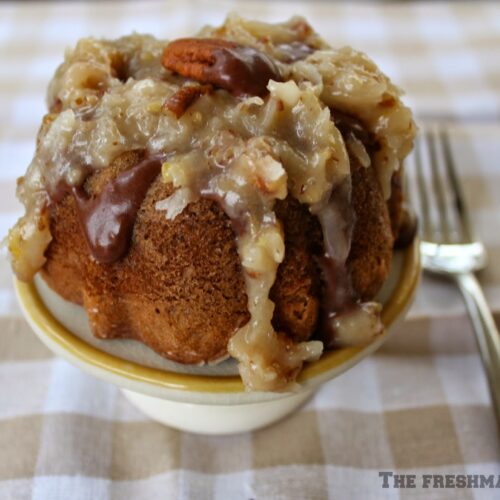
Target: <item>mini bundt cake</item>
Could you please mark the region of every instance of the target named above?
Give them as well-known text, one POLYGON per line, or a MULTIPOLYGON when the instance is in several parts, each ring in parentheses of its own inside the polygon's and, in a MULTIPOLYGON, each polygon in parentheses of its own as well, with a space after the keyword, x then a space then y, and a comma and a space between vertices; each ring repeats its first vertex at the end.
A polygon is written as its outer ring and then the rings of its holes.
POLYGON ((139 340, 163 356, 180 363, 191 364, 220 361, 230 355, 237 359, 244 384, 250 390, 282 390, 291 386, 304 363, 318 358, 325 349, 368 342, 381 332, 380 305, 372 300, 389 273, 394 245, 403 224, 402 162, 411 149, 415 130, 410 111, 400 102, 399 91, 367 56, 350 48, 332 49, 299 17, 275 26, 230 16, 220 28, 204 28, 197 37, 165 42, 137 34, 113 41, 82 39, 57 70, 48 92, 49 111, 40 129, 35 156, 25 176, 18 181, 18 194, 27 211, 8 235, 14 271, 21 280, 30 281, 37 272, 58 295, 85 308, 94 334, 101 339, 130 338, 139 340))

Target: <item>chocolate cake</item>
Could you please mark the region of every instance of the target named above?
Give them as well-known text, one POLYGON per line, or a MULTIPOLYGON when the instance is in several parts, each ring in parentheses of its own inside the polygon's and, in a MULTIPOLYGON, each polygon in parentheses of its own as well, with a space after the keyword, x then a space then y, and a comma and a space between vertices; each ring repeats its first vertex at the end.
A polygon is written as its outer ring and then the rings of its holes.
POLYGON ((49 86, 48 110, 39 132, 35 156, 25 176, 18 181, 18 195, 27 211, 8 235, 14 271, 21 280, 30 281, 37 272, 61 297, 85 307, 93 333, 101 339, 134 338, 163 356, 180 363, 217 362, 231 356, 237 359, 244 384, 249 390, 283 390, 292 387, 303 363, 318 359, 323 350, 369 342, 382 332, 380 305, 373 299, 390 271, 394 243, 407 244, 413 235, 403 224, 402 162, 412 147, 415 129, 410 110, 401 103, 400 92, 366 55, 347 47, 332 50, 301 17, 278 25, 249 21, 232 15, 218 28, 205 27, 196 37, 169 42, 138 34, 114 40, 83 39, 66 56, 49 86))

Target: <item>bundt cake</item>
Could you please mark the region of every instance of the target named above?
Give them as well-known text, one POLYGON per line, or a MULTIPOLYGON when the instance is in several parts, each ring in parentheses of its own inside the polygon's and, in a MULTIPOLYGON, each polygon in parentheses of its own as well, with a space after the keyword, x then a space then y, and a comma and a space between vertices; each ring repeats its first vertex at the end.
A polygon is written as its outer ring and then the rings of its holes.
POLYGON ((39 133, 34 158, 25 176, 18 181, 18 195, 27 210, 8 236, 13 268, 19 279, 29 282, 38 271, 49 286, 64 298, 85 307, 93 333, 101 339, 132 338, 142 342, 161 355, 179 363, 194 364, 236 357, 243 381, 249 390, 282 390, 291 387, 304 362, 317 359, 325 349, 368 342, 381 332, 380 305, 372 300, 389 273, 394 243, 400 234, 403 218, 402 161, 412 148, 415 126, 409 109, 400 102, 400 92, 367 56, 350 48, 331 49, 301 17, 278 25, 251 21, 232 15, 218 28, 205 27, 196 37, 167 42, 136 34, 115 40, 82 39, 66 56, 48 88, 48 109, 39 133))

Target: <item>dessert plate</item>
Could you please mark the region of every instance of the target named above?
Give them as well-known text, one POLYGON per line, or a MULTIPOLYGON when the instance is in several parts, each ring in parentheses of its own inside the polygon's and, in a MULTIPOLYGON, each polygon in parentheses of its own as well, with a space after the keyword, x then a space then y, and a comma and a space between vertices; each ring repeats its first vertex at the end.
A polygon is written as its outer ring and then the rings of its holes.
POLYGON ((273 423, 291 412, 308 399, 321 384, 341 374, 377 349, 388 337, 396 322, 402 319, 412 301, 420 276, 419 247, 416 239, 407 249, 395 252, 391 272, 377 298, 383 304, 382 319, 386 332, 364 347, 347 347, 324 353, 318 361, 306 364, 298 379, 300 386, 295 392, 278 393, 246 392, 239 376, 233 359, 214 365, 187 367, 164 359, 142 344, 132 340, 98 340, 91 334, 84 309, 62 299, 39 278, 28 284, 15 280, 15 287, 24 316, 39 338, 55 353, 94 376, 117 385, 134 404, 155 420, 179 429, 208 434, 228 434, 252 430, 273 423))

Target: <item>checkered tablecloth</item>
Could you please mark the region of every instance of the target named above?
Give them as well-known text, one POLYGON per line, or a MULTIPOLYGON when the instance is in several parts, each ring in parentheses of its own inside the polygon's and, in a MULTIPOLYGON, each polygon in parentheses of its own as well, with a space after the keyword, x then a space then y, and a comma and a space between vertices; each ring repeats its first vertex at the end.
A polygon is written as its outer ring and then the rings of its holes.
MULTIPOLYGON (((0 499, 117 499, 194 498, 241 499, 500 498, 500 489, 425 489, 420 486, 422 474, 500 474, 500 447, 484 376, 464 307, 457 291, 446 282, 425 277, 407 321, 382 349, 334 381, 326 384, 300 412, 278 424, 258 432, 230 437, 203 437, 179 432, 152 422, 132 407, 115 387, 99 381, 55 357, 32 335, 14 300, 9 265, 0 259, 0 499), (383 488, 379 470, 417 475, 416 489, 383 488)), ((64 48, 87 34, 112 37, 135 30, 169 38, 190 34, 206 23, 220 23, 228 9, 258 19, 281 20, 295 13, 304 15, 334 45, 350 44, 368 52, 407 93, 407 100, 420 118, 454 119, 458 123, 451 133, 454 152, 464 178, 475 225, 488 247, 491 266, 480 276, 493 311, 500 313, 500 5, 495 2, 344 4, 326 2, 244 2, 185 0, 173 2, 34 2, 0 3, 0 236, 21 212, 14 196, 14 179, 23 173, 33 153, 35 135, 44 111, 44 92, 50 76, 62 58, 64 48)))

